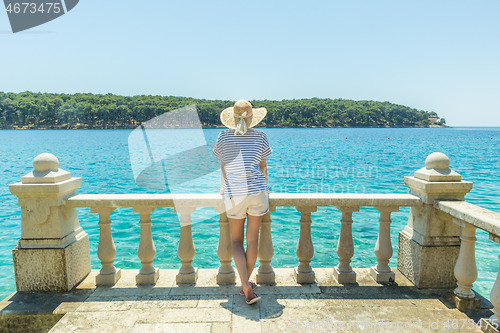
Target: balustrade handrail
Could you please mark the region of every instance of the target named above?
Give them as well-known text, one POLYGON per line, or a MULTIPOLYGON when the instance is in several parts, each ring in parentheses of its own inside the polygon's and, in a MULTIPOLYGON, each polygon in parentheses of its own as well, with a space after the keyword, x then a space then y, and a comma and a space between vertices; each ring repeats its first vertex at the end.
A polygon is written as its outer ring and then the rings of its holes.
MULTIPOLYGON (((220 194, 212 193, 205 194, 199 193, 191 194, 78 194, 64 200, 65 207, 130 207, 139 206, 172 207, 179 204, 194 207, 222 207, 223 203, 220 194)), ((339 207, 344 206, 353 206, 357 207, 366 206, 372 207, 383 206, 405 206, 410 207, 422 205, 422 200, 417 196, 410 194, 402 194, 398 193, 390 194, 326 193, 271 193, 269 197, 270 206, 335 206, 339 207)))
POLYGON ((462 201, 448 201, 436 200, 434 203, 434 207, 439 210, 450 215, 454 218, 461 220, 468 223, 493 235, 498 236, 500 235, 500 213, 495 212, 468 202, 462 201))

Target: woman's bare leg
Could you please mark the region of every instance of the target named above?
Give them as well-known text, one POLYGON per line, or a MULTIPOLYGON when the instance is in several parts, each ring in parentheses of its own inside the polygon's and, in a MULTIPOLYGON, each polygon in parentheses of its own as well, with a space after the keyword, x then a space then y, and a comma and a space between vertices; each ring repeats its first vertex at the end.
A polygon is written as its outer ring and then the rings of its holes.
POLYGON ((247 268, 247 259, 244 248, 243 244, 244 236, 244 229, 245 219, 234 219, 228 218, 231 232, 232 244, 233 257, 240 277, 242 289, 248 299, 251 294, 252 290, 251 286, 248 281, 249 280, 249 276, 247 268))
POLYGON ((248 277, 250 277, 254 269, 257 258, 258 252, 258 248, 259 232, 261 223, 263 216, 255 216, 247 215, 246 246, 247 244, 246 255, 247 271, 248 277))

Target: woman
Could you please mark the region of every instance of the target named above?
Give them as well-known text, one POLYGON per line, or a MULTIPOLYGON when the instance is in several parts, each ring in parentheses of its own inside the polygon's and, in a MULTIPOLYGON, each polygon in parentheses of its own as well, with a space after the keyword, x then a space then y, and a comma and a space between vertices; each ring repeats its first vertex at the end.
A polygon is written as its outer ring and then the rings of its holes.
POLYGON ((246 298, 247 305, 255 303, 261 298, 252 291, 258 286, 249 279, 256 264, 259 232, 262 217, 269 211, 269 190, 266 159, 272 152, 264 132, 252 128, 264 118, 267 112, 265 108, 252 109, 252 105, 248 101, 240 100, 235 105, 222 111, 221 116, 222 123, 228 128, 220 133, 213 151, 215 156, 221 159, 221 193, 223 197, 231 232, 233 256, 241 281, 241 292, 246 298), (243 245, 245 220, 247 220, 246 241, 247 246, 246 252, 243 245))

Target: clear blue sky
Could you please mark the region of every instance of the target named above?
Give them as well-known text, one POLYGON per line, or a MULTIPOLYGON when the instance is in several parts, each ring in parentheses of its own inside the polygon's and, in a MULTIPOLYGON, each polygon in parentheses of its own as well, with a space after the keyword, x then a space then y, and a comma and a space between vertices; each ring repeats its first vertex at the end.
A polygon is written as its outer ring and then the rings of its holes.
POLYGON ((387 101, 429 111, 435 111, 452 126, 500 126, 500 1, 421 1, 382 0, 350 1, 178 1, 112 1, 82 0, 74 9, 58 19, 24 32, 12 34, 6 12, 0 9, 0 91, 85 92, 130 95, 144 94, 186 96, 211 99, 284 99, 316 97, 387 101))

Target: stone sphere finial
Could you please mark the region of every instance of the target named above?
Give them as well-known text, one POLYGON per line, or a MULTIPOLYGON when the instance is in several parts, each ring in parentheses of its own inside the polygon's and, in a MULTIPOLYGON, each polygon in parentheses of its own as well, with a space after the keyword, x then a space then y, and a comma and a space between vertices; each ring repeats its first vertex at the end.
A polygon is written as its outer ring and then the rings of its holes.
POLYGON ((56 172, 59 168, 59 162, 57 158, 57 157, 52 154, 48 153, 42 153, 35 157, 33 161, 33 166, 35 171, 39 172, 43 172, 51 170, 56 172))
POLYGON ((430 169, 445 170, 449 168, 449 160, 448 156, 443 153, 439 152, 436 152, 429 154, 425 161, 425 168, 430 169))

